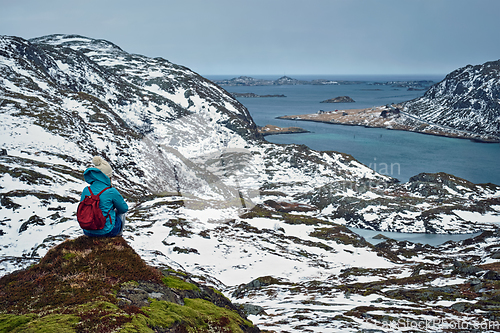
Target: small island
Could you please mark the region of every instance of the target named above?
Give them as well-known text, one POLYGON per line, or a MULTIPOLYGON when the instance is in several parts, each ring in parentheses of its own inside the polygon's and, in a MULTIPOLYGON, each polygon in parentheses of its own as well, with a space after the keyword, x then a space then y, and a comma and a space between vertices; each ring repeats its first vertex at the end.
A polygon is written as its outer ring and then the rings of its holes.
POLYGON ((286 97, 286 96, 282 94, 268 95, 260 95, 253 93, 239 93, 233 92, 230 94, 234 97, 238 97, 253 98, 259 98, 278 97, 286 97))
POLYGON ((319 102, 322 103, 351 103, 355 102, 351 97, 347 96, 338 96, 340 97, 333 98, 319 102))
POLYGON ((284 128, 269 124, 262 127, 258 127, 258 132, 262 134, 263 136, 281 134, 303 133, 307 133, 310 131, 301 128, 299 127, 288 127, 284 128))

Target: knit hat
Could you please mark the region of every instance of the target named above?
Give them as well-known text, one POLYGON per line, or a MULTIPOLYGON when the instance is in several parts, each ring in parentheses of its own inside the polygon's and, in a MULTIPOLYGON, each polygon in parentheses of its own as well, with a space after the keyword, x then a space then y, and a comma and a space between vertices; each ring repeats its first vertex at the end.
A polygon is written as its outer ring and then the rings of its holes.
POLYGON ((113 173, 112 169, 108 162, 107 162, 100 157, 98 156, 94 156, 96 157, 93 157, 92 161, 96 168, 97 168, 103 172, 104 174, 110 178, 112 177, 113 173))

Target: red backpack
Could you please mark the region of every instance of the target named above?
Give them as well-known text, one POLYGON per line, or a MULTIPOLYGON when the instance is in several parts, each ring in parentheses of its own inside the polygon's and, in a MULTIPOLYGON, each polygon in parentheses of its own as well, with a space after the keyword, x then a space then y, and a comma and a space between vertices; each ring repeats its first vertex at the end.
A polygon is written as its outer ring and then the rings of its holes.
POLYGON ((100 199, 100 195, 110 187, 104 188, 98 195, 94 195, 89 185, 88 190, 89 188, 90 196, 85 196, 84 200, 79 203, 77 211, 77 219, 79 224, 82 229, 91 230, 99 230, 104 228, 107 217, 111 219, 108 212, 107 216, 106 218, 99 207, 100 199))

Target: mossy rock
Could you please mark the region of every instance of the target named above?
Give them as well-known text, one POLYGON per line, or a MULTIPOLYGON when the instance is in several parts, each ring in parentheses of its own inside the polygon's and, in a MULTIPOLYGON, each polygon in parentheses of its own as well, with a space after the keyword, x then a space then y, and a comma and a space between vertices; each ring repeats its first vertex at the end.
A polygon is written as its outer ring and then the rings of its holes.
POLYGON ((255 206, 251 209, 251 210, 245 213, 240 217, 244 219, 249 219, 253 218, 260 217, 272 218, 274 213, 275 215, 276 213, 270 210, 263 207, 259 204, 255 206))
POLYGON ((244 319, 237 313, 231 310, 217 306, 212 303, 202 299, 184 299, 185 305, 183 306, 173 303, 162 301, 153 301, 150 306, 141 308, 145 315, 137 315, 130 323, 126 324, 122 332, 228 332, 260 332, 250 321, 244 319))
POLYGON ((245 317, 242 311, 216 290, 198 284, 192 280, 188 274, 168 269, 159 270, 146 264, 128 244, 121 237, 109 238, 92 238, 84 236, 75 239, 65 241, 50 250, 42 260, 28 269, 10 274, 0 278, 0 332, 116 332, 210 332, 214 329, 223 332, 260 332, 245 317))
POLYGON ((335 225, 331 227, 315 228, 315 230, 309 234, 309 236, 319 238, 321 239, 334 241, 340 244, 351 245, 358 247, 366 247, 370 248, 374 247, 363 238, 355 233, 351 231, 346 227, 341 225, 335 225))
POLYGON ((0 311, 10 311, 21 313, 35 312, 56 307, 80 304, 98 299, 110 300, 112 288, 119 283, 136 279, 141 280, 161 282, 161 273, 146 264, 121 237, 113 238, 92 238, 84 236, 76 239, 66 241, 48 251, 44 258, 36 265, 27 270, 5 276, 0 279, 0 311))
POLYGON ((167 287, 175 289, 188 290, 195 290, 199 291, 200 290, 195 284, 191 283, 185 281, 180 278, 173 276, 165 276, 161 278, 163 282, 167 287))
POLYGON ((8 314, 0 315, 0 332, 25 333, 51 332, 70 333, 77 332, 76 325, 80 320, 80 318, 74 315, 64 314, 51 314, 46 316, 40 317, 33 315, 20 315, 22 316, 8 314))

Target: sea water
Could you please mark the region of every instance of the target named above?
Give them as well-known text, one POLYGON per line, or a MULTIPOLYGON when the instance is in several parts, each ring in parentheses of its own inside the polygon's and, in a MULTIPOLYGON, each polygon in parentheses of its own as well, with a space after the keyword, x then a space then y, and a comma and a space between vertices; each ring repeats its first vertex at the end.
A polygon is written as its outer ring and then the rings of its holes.
MULTIPOLYGON (((396 178, 402 182, 407 182, 411 176, 424 172, 446 172, 476 183, 492 183, 500 185, 500 144, 475 142, 465 139, 449 138, 404 131, 289 120, 275 119, 280 116, 316 113, 319 109, 324 111, 366 108, 407 101, 422 96, 425 91, 410 91, 406 88, 400 88, 387 85, 375 85, 374 82, 421 80, 431 80, 438 83, 445 76, 346 76, 342 77, 328 76, 289 76, 301 80, 325 79, 357 81, 357 83, 333 85, 289 85, 267 86, 228 86, 224 87, 228 92, 253 93, 260 95, 283 95, 287 97, 247 98, 237 98, 249 111, 258 126, 270 124, 282 127, 297 126, 309 131, 311 133, 273 135, 265 137, 267 141, 275 143, 287 143, 304 144, 313 149, 335 151, 349 154, 361 162, 376 171, 396 178), (322 101, 339 96, 348 96, 356 101, 353 103, 319 103, 322 101)), ((233 77, 208 77, 213 80, 233 77)), ((278 77, 259 77, 254 78, 277 79, 278 77)))

